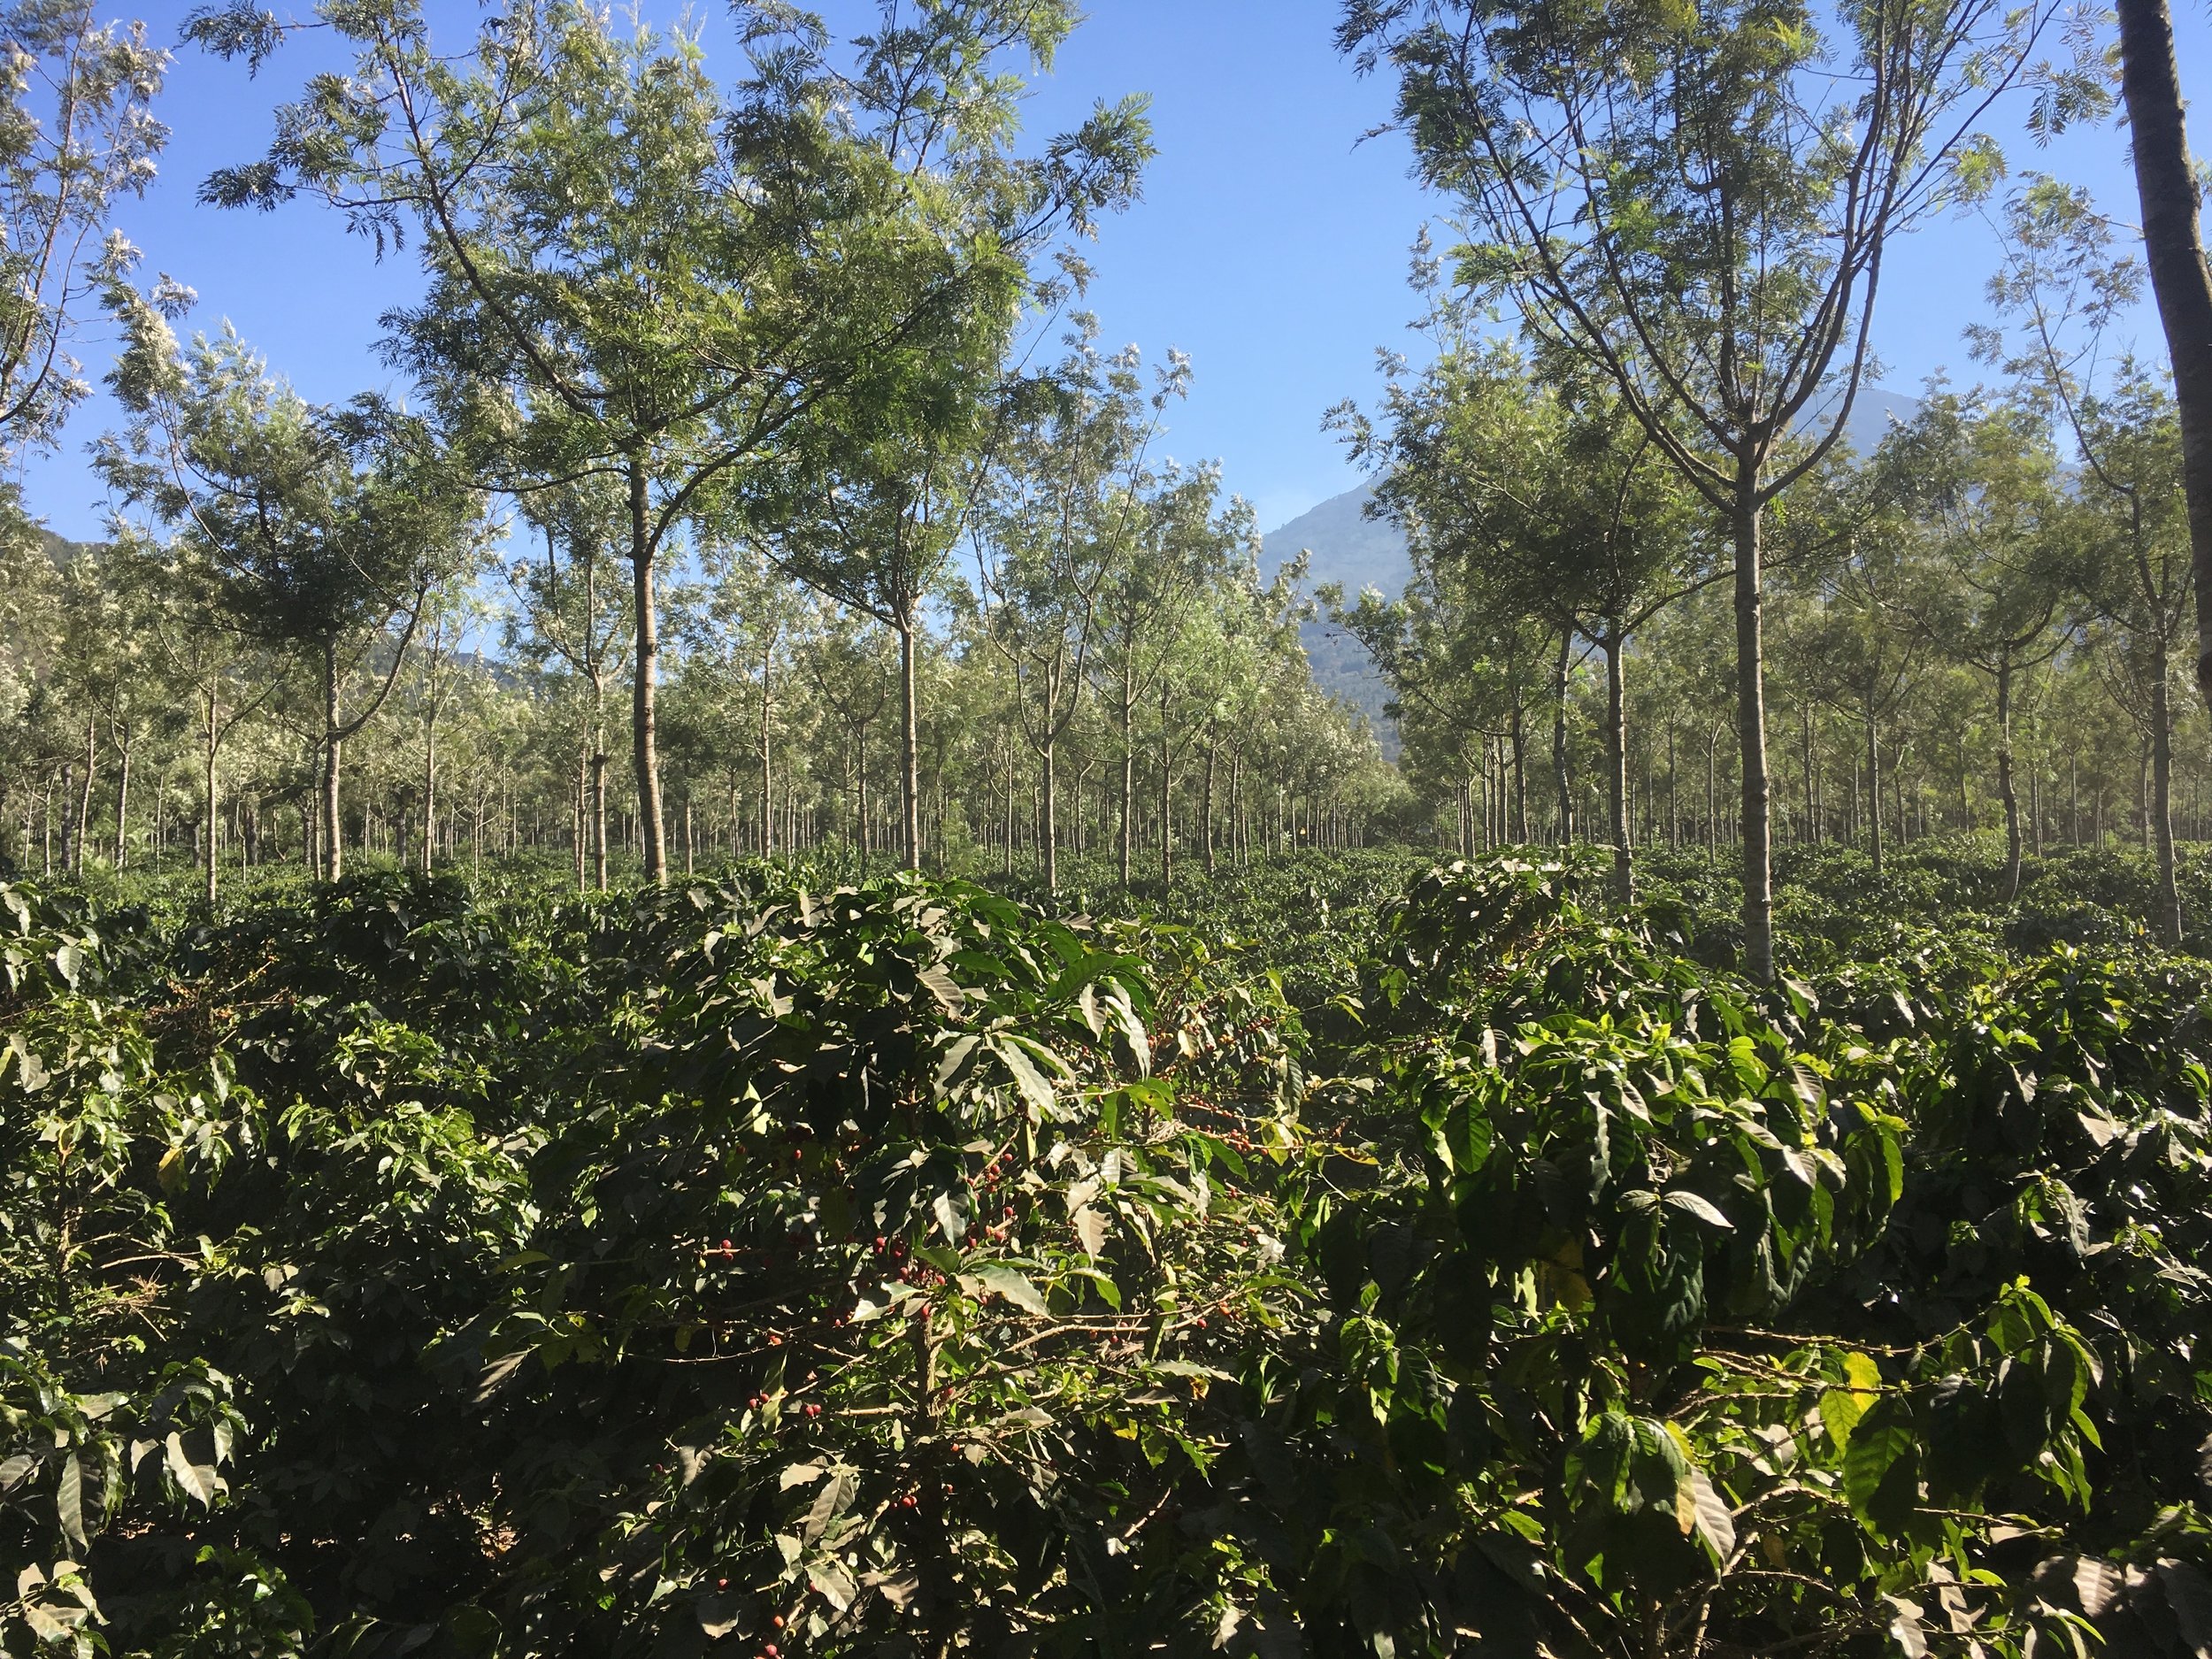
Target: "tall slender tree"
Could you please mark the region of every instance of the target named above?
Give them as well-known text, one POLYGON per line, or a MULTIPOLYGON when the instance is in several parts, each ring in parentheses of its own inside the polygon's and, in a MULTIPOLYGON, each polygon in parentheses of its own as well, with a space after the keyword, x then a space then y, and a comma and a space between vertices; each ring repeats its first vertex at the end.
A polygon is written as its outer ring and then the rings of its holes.
POLYGON ((2139 663, 2136 677, 2148 687, 2150 792, 2145 810, 2160 864, 2160 930, 2170 943, 2179 943, 2182 924, 2171 818, 2172 711, 2168 674, 2194 612, 2193 548, 2185 485, 2186 453, 2170 374, 2114 345, 2114 330, 2140 291, 2142 267, 2087 191, 2039 175, 2025 180, 2008 201, 2002 222, 2003 263, 1989 285, 1993 319, 1969 328, 1978 354, 2012 376, 2016 394, 2069 440, 2082 471, 2077 502, 2085 510, 2084 556, 2077 586, 2089 605, 2124 632, 2139 663))
POLYGON ((610 681, 630 632, 631 605, 608 575, 609 549, 619 544, 627 507, 625 493, 605 476, 590 476, 527 494, 523 499, 525 517, 543 541, 542 555, 518 559, 509 569, 510 586, 520 607, 509 643, 534 663, 559 662, 582 687, 579 842, 580 883, 582 842, 589 840, 592 887, 603 891, 608 884, 608 772, 606 705, 610 681))
POLYGON ((70 343, 96 296, 118 296, 137 257, 109 221, 119 201, 141 195, 152 180, 168 131, 151 112, 171 58, 149 42, 144 23, 102 23, 96 0, 8 0, 0 12, 0 451, 52 441, 63 419, 91 390, 71 352, 70 343))
POLYGON ((1863 585, 1901 628, 1916 631, 1931 648, 1985 678, 1993 696, 1998 787, 2008 833, 2008 895, 2019 891, 2024 847, 2013 741, 2016 693, 2024 674, 2062 649, 2071 565, 2066 510, 2047 425, 2031 411, 1944 393, 1929 397, 1911 421, 1892 431, 1873 460, 1878 488, 1902 513, 1884 526, 1885 546, 1859 568, 1863 585))
POLYGON ((142 597, 136 618, 164 685, 189 694, 199 768, 203 897, 211 907, 216 900, 219 877, 219 770, 224 749, 236 732, 283 688, 282 661, 272 649, 246 631, 224 603, 224 572, 196 537, 175 537, 165 543, 148 538, 119 515, 111 526, 113 545, 135 570, 132 580, 142 597))
POLYGON ((1187 389, 1187 365, 1174 357, 1160 370, 1148 398, 1133 347, 1109 357, 1097 350, 1095 318, 1079 312, 1067 338, 1068 352, 1051 371, 1010 387, 1006 435, 990 459, 984 506, 974 528, 985 638, 1005 659, 1015 692, 1015 718, 1041 766, 1042 859, 1048 891, 1058 890, 1058 744, 1079 712, 1102 626, 1099 606, 1109 580, 1142 523, 1141 493, 1153 443, 1162 430, 1166 406, 1187 389))
POLYGON ((191 544, 193 557, 218 575, 223 603, 248 634, 297 652, 316 688, 323 876, 335 881, 344 868, 340 792, 343 746, 373 719, 398 679, 430 590, 465 565, 479 546, 479 499, 439 464, 421 427, 372 403, 333 410, 307 404, 230 330, 180 350, 165 317, 149 301, 127 309, 128 342, 108 381, 127 416, 126 429, 98 441, 96 462, 114 495, 191 544))
POLYGON ((1370 511, 1395 519, 1406 531, 1427 602, 1464 611, 1479 632, 1494 635, 1500 617, 1525 616, 1594 644, 1606 662, 1609 828, 1617 891, 1624 900, 1634 893, 1633 831, 1629 806, 1626 673, 1630 643, 1647 622, 1714 576, 1715 549, 1675 472, 1619 400, 1601 385, 1547 384, 1510 343, 1482 340, 1462 308, 1448 296, 1431 311, 1444 349, 1418 376, 1392 380, 1380 428, 1346 405, 1336 417, 1356 456, 1379 472, 1370 511))

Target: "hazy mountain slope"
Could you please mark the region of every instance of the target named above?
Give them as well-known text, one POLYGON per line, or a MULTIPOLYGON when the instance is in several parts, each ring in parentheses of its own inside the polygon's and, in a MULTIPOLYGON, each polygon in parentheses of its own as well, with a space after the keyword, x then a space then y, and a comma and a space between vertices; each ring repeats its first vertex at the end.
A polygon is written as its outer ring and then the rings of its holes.
POLYGON ((1373 492, 1365 485, 1325 500, 1263 538, 1269 572, 1303 549, 1313 554, 1308 588, 1333 582, 1341 584, 1349 596, 1371 585, 1392 597, 1401 592, 1412 573, 1403 534, 1393 524, 1366 518, 1363 511, 1373 492))
MULTIPOLYGON (((1325 502, 1263 536, 1263 565, 1269 575, 1303 549, 1312 555, 1307 579, 1308 590, 1329 583, 1340 583, 1348 597, 1371 586, 1393 597, 1402 590, 1412 572, 1404 537, 1395 526, 1364 517, 1363 509, 1372 492, 1363 485, 1325 502)), ((1391 694, 1363 646, 1324 618, 1305 624, 1302 634, 1316 682, 1322 689, 1363 710, 1374 726, 1386 754, 1394 759, 1400 747, 1395 727, 1382 710, 1391 694)))

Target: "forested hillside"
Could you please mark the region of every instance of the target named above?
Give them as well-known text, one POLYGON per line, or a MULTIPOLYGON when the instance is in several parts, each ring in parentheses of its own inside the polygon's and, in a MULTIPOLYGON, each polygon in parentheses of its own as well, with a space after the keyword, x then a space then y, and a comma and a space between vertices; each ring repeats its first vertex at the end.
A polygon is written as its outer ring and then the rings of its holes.
MULTIPOLYGON (((1412 572, 1403 534, 1396 526, 1367 512, 1372 489, 1364 486, 1327 499, 1263 537, 1266 565, 1275 570, 1307 554, 1306 580, 1315 587, 1334 586, 1355 595, 1370 586, 1391 598, 1401 593, 1412 572)), ((1363 710, 1375 730, 1386 757, 1395 760, 1400 753, 1395 723, 1386 711, 1392 694, 1364 645, 1326 616, 1317 616, 1301 626, 1301 639, 1318 687, 1363 710)))
MULTIPOLYGON (((1109 349, 1099 273, 1169 141, 1210 130, 1122 87, 1055 102, 1078 25, 1151 51, 1161 19, 1035 0, 608 11, 580 0, 214 2, 138 25, 80 0, 0 0, 0 1652, 9 1659, 1894 1659, 2212 1655, 2212 678, 2198 606, 2212 584, 2212 304, 2171 15, 1962 0, 1643 6, 1346 0, 1314 119, 1404 147, 1434 228, 1410 226, 1412 348, 1317 420, 1366 481, 1263 538, 1232 462, 1171 459, 1198 368, 1178 347, 1109 349), (319 401, 195 291, 125 239, 198 107, 165 89, 181 63, 222 66, 269 105, 268 142, 188 181, 202 257, 246 221, 329 227, 380 283, 357 394, 319 401), (1905 237, 1988 263, 1951 371, 1909 397, 1877 386, 1905 237), (99 534, 58 535, 30 462, 81 452, 104 498, 99 534), (2136 199, 2030 170, 2087 153, 2136 199)), ((1225 57, 1202 88, 1245 167, 1271 160, 1217 97, 1257 69, 1225 57)))

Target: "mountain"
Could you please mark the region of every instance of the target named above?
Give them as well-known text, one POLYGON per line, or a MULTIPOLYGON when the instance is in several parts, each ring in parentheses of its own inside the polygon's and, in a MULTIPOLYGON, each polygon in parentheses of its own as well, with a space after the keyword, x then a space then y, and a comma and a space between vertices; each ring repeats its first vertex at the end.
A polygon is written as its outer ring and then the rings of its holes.
POLYGON ((1908 423, 1921 409, 1919 399, 1874 386, 1863 386, 1856 396, 1846 426, 1845 442, 1862 456, 1871 455, 1893 424, 1908 423))
POLYGON ((1303 549, 1313 554, 1308 587, 1340 583, 1350 597, 1370 585, 1392 596, 1402 591, 1413 572, 1402 533, 1394 525, 1365 517, 1363 511, 1373 493, 1365 484, 1322 503, 1263 537, 1265 557, 1271 571, 1303 549))
MULTIPOLYGON (((1339 583, 1348 599, 1370 586, 1394 597, 1412 577, 1411 565, 1403 534, 1394 525, 1363 516, 1372 488, 1365 484, 1322 503, 1263 537, 1263 565, 1269 576, 1302 549, 1311 554, 1307 588, 1339 583)), ((1392 694, 1362 644, 1324 618, 1306 623, 1300 630, 1316 683, 1323 690, 1366 713, 1386 757, 1395 759, 1401 747, 1395 725, 1383 710, 1392 694)))
MULTIPOLYGON (((1364 484, 1323 502, 1263 536, 1263 565, 1269 575, 1302 549, 1311 553, 1308 588, 1340 583, 1348 599, 1371 586, 1389 597, 1400 594, 1413 572, 1403 534, 1395 526, 1364 516, 1372 488, 1364 484)), ((1386 754, 1394 759, 1400 745, 1394 726, 1382 711, 1391 695, 1363 647, 1339 628, 1322 619, 1306 624, 1302 634, 1317 686, 1368 713, 1386 754)), ((1863 456, 1874 450, 1892 425, 1909 420, 1920 406, 1917 399, 1875 387, 1864 387, 1855 399, 1844 441, 1863 456)))

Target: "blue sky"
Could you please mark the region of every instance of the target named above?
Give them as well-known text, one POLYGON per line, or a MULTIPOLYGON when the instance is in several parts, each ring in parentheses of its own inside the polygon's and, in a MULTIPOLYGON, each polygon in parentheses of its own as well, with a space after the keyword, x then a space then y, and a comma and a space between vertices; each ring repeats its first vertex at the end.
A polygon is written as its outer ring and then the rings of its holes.
MULTIPOLYGON (((1340 397, 1374 395, 1376 347, 1404 343, 1406 250, 1422 222, 1445 211, 1406 177, 1407 150, 1395 135, 1360 142, 1388 110, 1388 87, 1356 79, 1330 44, 1336 0, 1094 0, 1091 16, 1032 96, 1027 121, 1038 136, 1078 120, 1095 97, 1148 91, 1160 151, 1137 207, 1106 224, 1091 256, 1099 273, 1090 298, 1107 343, 1137 342, 1156 357, 1174 345, 1194 359, 1194 394, 1174 414, 1168 450, 1180 459, 1221 458, 1229 487, 1251 498, 1268 528, 1357 481, 1320 418, 1340 397)), ((227 318, 310 398, 334 401, 391 381, 373 351, 379 311, 418 286, 411 255, 377 259, 327 211, 302 203, 265 215, 199 208, 194 191, 210 167, 250 158, 266 144, 270 110, 318 58, 312 45, 282 54, 255 82, 241 68, 180 52, 162 104, 173 134, 158 183, 119 216, 152 271, 167 271, 202 296, 190 326, 214 329, 227 318)), ((1985 227, 1972 220, 1938 223, 1893 246, 1877 324, 1886 385, 1910 392, 1936 367, 1974 378, 1960 338, 1994 261, 1985 227)), ((2108 210, 2131 219, 2135 202, 2121 133, 2107 126, 2038 150, 2019 128, 2017 102, 1992 124, 2016 171, 2034 168, 2091 186, 2108 210)), ((97 399, 77 416, 59 454, 27 464, 30 504, 64 535, 98 534, 102 496, 81 451, 113 416, 97 399)), ((2212 27, 2200 7, 2178 6, 2184 89, 2212 86, 2212 27)), ((731 31, 718 6, 702 6, 710 57, 733 58, 731 31)), ((105 369, 109 343, 91 337, 80 350, 94 377, 105 369)), ((181 16, 184 0, 142 0, 155 19, 181 16)), ((2193 134, 2200 150, 2212 150, 2212 103, 2193 134)), ((450 0, 457 21, 474 13, 469 0, 450 0)), ((2155 319, 2145 318, 2139 337, 2156 346, 2155 319)))

